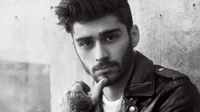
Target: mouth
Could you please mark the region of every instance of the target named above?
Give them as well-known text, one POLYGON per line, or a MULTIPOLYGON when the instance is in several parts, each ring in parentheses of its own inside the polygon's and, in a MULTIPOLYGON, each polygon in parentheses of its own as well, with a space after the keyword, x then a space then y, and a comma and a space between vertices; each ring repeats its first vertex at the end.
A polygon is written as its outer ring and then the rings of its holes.
POLYGON ((102 65, 104 66, 100 66, 96 68, 95 67, 95 71, 108 72, 112 67, 113 69, 114 65, 102 65))

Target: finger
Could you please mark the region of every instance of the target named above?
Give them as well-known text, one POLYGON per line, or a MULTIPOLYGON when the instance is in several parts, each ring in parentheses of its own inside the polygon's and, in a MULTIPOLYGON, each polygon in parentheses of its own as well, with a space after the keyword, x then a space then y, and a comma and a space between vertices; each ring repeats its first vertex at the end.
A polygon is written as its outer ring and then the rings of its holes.
POLYGON ((81 84, 79 83, 75 83, 70 90, 71 91, 78 92, 79 91, 83 91, 83 88, 81 84))
POLYGON ((87 95, 88 95, 88 93, 90 90, 90 88, 85 82, 81 81, 76 81, 76 82, 71 89, 71 91, 77 92, 80 91, 87 95))
POLYGON ((99 100, 100 97, 102 93, 103 88, 107 85, 108 79, 107 78, 103 78, 103 79, 99 81, 94 89, 94 94, 93 92, 92 97, 94 105, 96 105, 99 100))
POLYGON ((85 82, 81 81, 77 81, 77 83, 80 83, 82 85, 83 89, 84 92, 87 93, 90 91, 90 88, 85 82))

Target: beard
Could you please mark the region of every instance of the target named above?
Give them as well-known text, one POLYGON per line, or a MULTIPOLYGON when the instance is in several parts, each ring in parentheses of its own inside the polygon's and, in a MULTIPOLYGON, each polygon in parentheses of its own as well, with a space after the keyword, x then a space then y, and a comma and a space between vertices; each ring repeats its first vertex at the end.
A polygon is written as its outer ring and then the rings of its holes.
MULTIPOLYGON (((107 60, 103 61, 97 65, 93 67, 91 71, 90 71, 88 66, 83 62, 78 54, 77 52, 77 54, 81 62, 83 67, 87 74, 89 74, 95 81, 96 82, 100 81, 100 80, 97 75, 94 74, 95 70, 95 68, 96 68, 106 65, 114 65, 118 67, 118 69, 114 78, 115 79, 111 79, 109 80, 108 78, 108 82, 107 86, 112 85, 116 83, 121 79, 124 77, 126 77, 127 72, 128 72, 130 68, 131 70, 131 66, 133 62, 134 56, 134 54, 132 46, 130 42, 129 43, 129 44, 126 49, 122 57, 121 65, 119 62, 115 61, 111 61, 107 60), (92 74, 91 72, 92 70, 92 74)), ((106 74, 110 74, 108 73, 105 74, 106 77, 106 74)))

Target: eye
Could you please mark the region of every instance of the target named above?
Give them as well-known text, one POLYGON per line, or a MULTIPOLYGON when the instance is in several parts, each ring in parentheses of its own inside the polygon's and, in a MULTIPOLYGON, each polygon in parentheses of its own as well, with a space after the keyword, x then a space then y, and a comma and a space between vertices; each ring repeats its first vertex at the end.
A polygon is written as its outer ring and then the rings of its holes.
POLYGON ((83 41, 85 42, 81 42, 79 45, 80 47, 87 48, 92 46, 93 44, 93 42, 91 41, 83 41))
POLYGON ((106 38, 106 41, 112 41, 116 39, 118 37, 114 35, 111 36, 107 36, 106 38))

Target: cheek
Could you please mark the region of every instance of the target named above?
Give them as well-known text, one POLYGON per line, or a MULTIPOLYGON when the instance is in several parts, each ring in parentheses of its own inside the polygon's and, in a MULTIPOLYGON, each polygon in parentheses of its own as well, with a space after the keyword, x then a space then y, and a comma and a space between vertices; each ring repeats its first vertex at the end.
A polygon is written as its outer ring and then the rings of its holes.
POLYGON ((77 49, 77 53, 82 62, 90 69, 91 69, 93 62, 93 57, 94 59, 92 52, 86 52, 79 49, 77 49))
POLYGON ((127 48, 128 48, 130 43, 129 40, 123 39, 124 40, 120 41, 114 46, 112 47, 114 48, 110 49, 111 54, 112 52, 111 57, 112 57, 111 60, 113 60, 118 61, 121 65, 123 62, 123 60, 126 54, 127 48))

